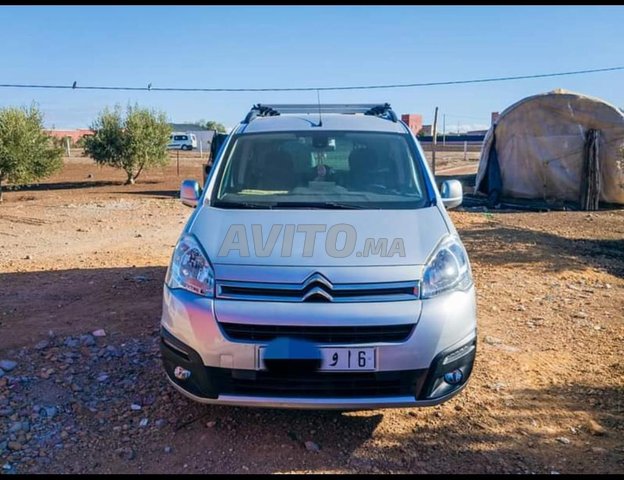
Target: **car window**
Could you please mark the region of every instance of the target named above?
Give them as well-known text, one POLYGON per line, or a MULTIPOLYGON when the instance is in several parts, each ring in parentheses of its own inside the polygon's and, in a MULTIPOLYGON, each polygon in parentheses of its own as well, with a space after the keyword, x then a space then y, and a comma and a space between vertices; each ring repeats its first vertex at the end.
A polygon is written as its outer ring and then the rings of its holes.
POLYGON ((242 135, 234 139, 233 145, 223 163, 222 173, 218 178, 214 204, 226 207, 228 202, 235 204, 252 203, 256 206, 275 207, 315 207, 339 203, 357 208, 419 208, 428 203, 421 172, 417 165, 418 152, 413 151, 407 135, 395 133, 355 132, 324 132, 267 133, 242 135))

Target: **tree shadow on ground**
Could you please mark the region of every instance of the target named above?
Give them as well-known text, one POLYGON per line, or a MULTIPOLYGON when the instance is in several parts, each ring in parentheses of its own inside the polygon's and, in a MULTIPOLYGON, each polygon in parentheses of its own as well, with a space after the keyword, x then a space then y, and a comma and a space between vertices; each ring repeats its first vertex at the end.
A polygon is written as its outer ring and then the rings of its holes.
MULTIPOLYGON (((59 182, 43 183, 5 187, 7 192, 47 191, 81 189, 124 185, 124 181, 100 180, 85 181, 59 182)), ((152 180, 147 180, 143 181, 139 180, 136 185, 145 184, 157 184, 162 182, 152 180)), ((121 193, 129 193, 127 192, 118 192, 121 193)))
POLYGON ((6 273, 0 274, 0 290, 2 298, 0 305, 0 350, 34 343, 47 337, 49 330, 61 335, 81 334, 100 328, 126 335, 145 334, 158 325, 161 312, 162 290, 166 266, 152 267, 102 268, 6 273))
POLYGON ((180 192, 179 190, 139 190, 141 191, 132 190, 124 191, 120 191, 110 192, 113 194, 138 195, 146 197, 161 198, 167 199, 172 198, 179 198, 180 192))
POLYGON ((108 181, 101 180, 97 181, 64 182, 58 182, 34 184, 17 186, 10 187, 7 191, 18 192, 57 190, 64 190, 79 189, 110 186, 122 184, 124 182, 114 181, 108 181))

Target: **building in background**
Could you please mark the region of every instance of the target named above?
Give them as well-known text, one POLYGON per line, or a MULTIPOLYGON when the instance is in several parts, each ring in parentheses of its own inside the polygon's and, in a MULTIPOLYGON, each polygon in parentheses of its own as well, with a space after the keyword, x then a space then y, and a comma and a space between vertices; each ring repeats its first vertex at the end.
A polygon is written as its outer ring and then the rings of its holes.
POLYGON ((71 139, 71 143, 74 144, 81 138, 87 135, 93 135, 94 131, 87 129, 61 130, 55 129, 49 129, 44 131, 51 137, 62 139, 67 137, 71 139))
MULTIPOLYGON (((407 124, 410 129, 415 135, 426 136, 433 136, 433 127, 431 124, 423 125, 423 117, 419 114, 401 114, 401 120, 407 124)), ((487 130, 474 130, 468 131, 463 135, 478 136, 484 136, 487 130)), ((440 128, 440 124, 438 124, 438 135, 442 135, 446 134, 446 136, 460 135, 460 131, 454 132, 447 131, 445 132, 440 128)), ((499 112, 491 112, 491 124, 496 123, 499 117, 499 112)))
POLYGON ((415 136, 419 133, 423 126, 422 124, 423 120, 422 115, 418 114, 401 114, 401 120, 407 124, 407 125, 415 136))

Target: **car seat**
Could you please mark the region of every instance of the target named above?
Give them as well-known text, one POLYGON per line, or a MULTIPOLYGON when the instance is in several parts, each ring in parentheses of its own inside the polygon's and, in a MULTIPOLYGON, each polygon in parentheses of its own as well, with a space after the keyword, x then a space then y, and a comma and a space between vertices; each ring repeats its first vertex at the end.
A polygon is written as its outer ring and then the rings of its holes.
POLYGON ((378 161, 376 153, 372 149, 366 148, 359 148, 352 151, 348 158, 349 170, 348 180, 347 182, 349 187, 356 190, 362 190, 368 185, 375 183, 375 175, 378 168, 378 161))
POLYGON ((265 154, 261 163, 261 168, 259 182, 259 188, 269 190, 291 190, 296 185, 296 175, 292 158, 289 153, 279 150, 271 150, 265 154))

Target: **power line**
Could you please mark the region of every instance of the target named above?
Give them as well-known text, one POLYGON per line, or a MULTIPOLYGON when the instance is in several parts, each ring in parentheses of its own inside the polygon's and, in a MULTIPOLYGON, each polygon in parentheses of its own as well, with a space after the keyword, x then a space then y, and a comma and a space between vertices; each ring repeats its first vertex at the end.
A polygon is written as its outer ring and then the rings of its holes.
POLYGON ((517 80, 564 76, 624 70, 624 66, 563 72, 527 75, 476 79, 418 83, 375 85, 355 86, 309 87, 271 88, 193 88, 171 87, 155 87, 151 82, 145 87, 111 86, 79 86, 75 80, 71 85, 20 84, 0 84, 0 88, 30 88, 47 89, 100 90, 145 91, 207 92, 276 92, 299 91, 330 91, 353 90, 380 89, 405 88, 484 83, 517 80))

